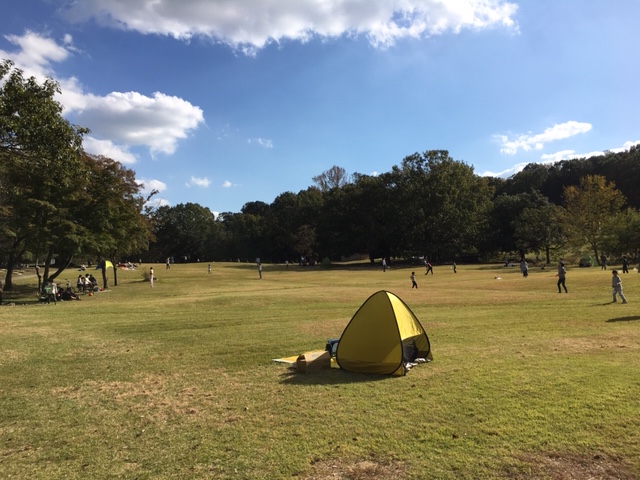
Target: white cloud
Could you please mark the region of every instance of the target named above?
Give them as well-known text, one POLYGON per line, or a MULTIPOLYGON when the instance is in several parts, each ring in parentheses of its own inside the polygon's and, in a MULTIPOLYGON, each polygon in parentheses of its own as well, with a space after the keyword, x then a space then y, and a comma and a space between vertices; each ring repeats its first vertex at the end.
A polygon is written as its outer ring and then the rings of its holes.
POLYGON ((155 179, 136 179, 137 183, 142 187, 140 192, 145 198, 152 193, 155 189, 156 193, 145 205, 152 208, 157 208, 163 206, 170 206, 171 204, 167 199, 157 196, 158 193, 161 193, 167 189, 167 185, 163 182, 159 180, 155 179))
POLYGON ((110 158, 124 164, 132 164, 136 162, 136 157, 129 151, 128 147, 116 144, 109 140, 98 140, 91 136, 85 136, 83 139, 83 146, 85 151, 94 155, 98 155, 110 158))
POLYGON ((147 206, 153 208, 158 208, 162 206, 171 206, 171 203, 167 200, 163 198, 156 197, 154 196, 150 201, 145 204, 147 206))
POLYGON ((203 188, 207 188, 210 184, 210 179, 209 181, 206 177, 204 178, 200 178, 192 176, 189 181, 186 185, 188 187, 195 186, 203 188))
POLYGON ((107 149, 118 155, 128 163, 132 163, 135 159, 128 151, 129 146, 143 146, 148 148, 152 154, 158 153, 171 154, 175 152, 178 141, 185 138, 204 121, 203 111, 198 107, 181 98, 156 92, 151 97, 137 92, 113 92, 105 96, 98 96, 85 92, 83 87, 75 77, 57 79, 52 64, 66 60, 75 50, 72 44, 72 37, 68 34, 63 37, 63 46, 48 37, 27 30, 23 36, 12 35, 4 37, 19 48, 17 52, 7 52, 0 50, 0 57, 13 60, 17 68, 23 70, 26 76, 33 76, 41 82, 47 77, 55 78, 61 86, 62 94, 58 97, 65 110, 65 115, 75 114, 74 123, 90 128, 93 139, 85 143, 98 149, 107 149))
POLYGON ((155 179, 151 179, 147 180, 147 179, 142 178, 137 180, 138 184, 142 186, 141 193, 145 195, 149 195, 154 189, 159 193, 161 193, 167 189, 167 185, 163 182, 159 180, 155 179))
POLYGON ((247 143, 251 144, 252 143, 256 143, 261 146, 267 149, 269 149, 273 148, 273 144, 271 140, 270 139, 256 138, 254 139, 247 139, 247 143))
POLYGON ((553 163, 559 161, 567 159, 575 158, 575 150, 563 150, 550 154, 544 154, 541 156, 541 160, 546 163, 549 162, 553 163))
POLYGON ((187 41, 194 37, 210 38, 249 54, 273 42, 278 43, 286 39, 305 42, 314 37, 327 38, 364 35, 376 47, 389 47, 399 40, 408 37, 417 38, 449 32, 457 33, 464 29, 479 29, 500 26, 518 30, 514 19, 518 6, 506 0, 342 0, 325 1, 311 0, 203 0, 191 0, 186 6, 183 0, 150 1, 146 0, 84 0, 80 2, 70 2, 65 14, 70 20, 79 22, 94 19, 103 25, 148 34, 165 35, 187 41))
MULTIPOLYGON (((604 155, 606 151, 593 151, 593 152, 577 154, 574 150, 564 150, 549 154, 543 154, 540 158, 540 164, 552 164, 564 160, 569 160, 583 158, 589 158, 595 156, 604 155)), ((530 163, 519 163, 509 168, 499 172, 487 171, 478 175, 482 176, 488 176, 493 177, 508 178, 523 170, 530 163)), ((628 141, 624 143, 622 147, 613 148, 608 150, 608 152, 617 153, 629 150, 633 146, 640 145, 640 140, 635 141, 628 141)))
POLYGON ((640 140, 635 140, 637 141, 628 141, 624 143, 621 151, 628 150, 631 148, 631 147, 640 145, 640 140))
POLYGON ((231 134, 231 128, 229 124, 225 124, 215 135, 218 140, 225 140, 229 138, 231 134))
POLYGON ((547 154, 540 156, 544 163, 552 163, 563 160, 568 160, 582 158, 590 158, 590 157, 603 155, 607 152, 616 153, 620 153, 628 150, 633 146, 640 145, 640 140, 635 141, 628 141, 624 143, 622 147, 613 148, 605 151, 594 151, 586 153, 577 153, 573 150, 564 150, 551 154, 547 154))
POLYGON ((236 183, 232 183, 228 180, 225 180, 222 184, 222 188, 227 188, 236 187, 239 185, 236 183))
POLYGON ((499 172, 488 171, 478 174, 481 176, 492 177, 507 178, 523 170, 528 163, 519 163, 507 169, 503 170, 499 172))
POLYGON ((78 111, 76 115, 78 123, 86 126, 94 132, 99 132, 101 136, 129 145, 140 145, 149 147, 151 152, 170 154, 175 152, 178 140, 186 138, 189 132, 197 128, 200 123, 204 121, 203 113, 201 109, 178 97, 170 96, 157 92, 151 97, 135 92, 113 92, 106 96, 84 95, 84 105, 74 106, 78 111))
POLYGON ((585 133, 592 129, 592 125, 588 123, 573 121, 557 124, 544 130, 544 132, 537 134, 519 134, 512 138, 506 135, 494 135, 494 139, 501 145, 500 153, 512 155, 517 153, 520 148, 525 151, 538 150, 543 148, 546 143, 558 140, 569 138, 578 134, 585 133))
MULTIPOLYGON (((54 40, 40 35, 27 29, 22 36, 14 35, 6 35, 5 38, 11 43, 18 47, 18 51, 12 52, 6 52, 0 49, 0 54, 1 58, 13 60, 16 66, 24 71, 26 77, 34 76, 40 81, 51 75, 52 71, 51 62, 61 62, 67 59, 71 54, 68 48, 61 46, 54 40)), ((64 41, 71 39, 65 37, 64 41)))

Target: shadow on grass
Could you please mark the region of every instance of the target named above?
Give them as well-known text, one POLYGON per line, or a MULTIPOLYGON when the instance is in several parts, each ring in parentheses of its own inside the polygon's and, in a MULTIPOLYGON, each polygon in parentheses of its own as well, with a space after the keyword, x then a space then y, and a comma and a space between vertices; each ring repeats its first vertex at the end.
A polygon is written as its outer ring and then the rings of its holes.
POLYGON ((640 320, 640 315, 632 315, 634 316, 619 317, 610 319, 606 321, 608 323, 619 322, 636 321, 640 320))
POLYGON ((10 291, 4 291, 3 298, 3 304, 15 303, 16 305, 33 304, 39 303, 38 297, 37 285, 27 285, 21 284, 15 285, 15 283, 10 291))
POLYGON ((616 302, 608 301, 608 302, 593 304, 590 306, 594 307, 603 306, 607 306, 616 304, 616 302))
POLYGON ((400 377, 370 374, 360 374, 349 372, 336 368, 329 368, 316 373, 299 373, 294 369, 290 369, 283 373, 281 383, 292 385, 336 385, 343 384, 366 383, 387 380, 400 377))

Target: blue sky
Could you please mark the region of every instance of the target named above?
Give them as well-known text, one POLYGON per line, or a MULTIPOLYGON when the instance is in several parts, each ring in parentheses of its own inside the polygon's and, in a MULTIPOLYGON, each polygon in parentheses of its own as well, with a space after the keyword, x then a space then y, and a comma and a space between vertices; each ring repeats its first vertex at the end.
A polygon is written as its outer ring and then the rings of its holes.
POLYGON ((478 175, 509 176, 531 162, 548 162, 626 149, 640 142, 640 49, 640 3, 636 0, 512 0, 21 0, 4 9, 0 21, 0 58, 13 60, 27 75, 58 80, 66 118, 91 130, 84 143, 86 151, 114 158, 133 170, 145 189, 157 188, 156 204, 198 203, 216 212, 237 212, 249 201, 271 202, 285 191, 298 192, 313 184, 312 177, 336 165, 350 173, 375 174, 389 171, 407 155, 432 149, 447 149, 453 158, 470 164, 478 175))

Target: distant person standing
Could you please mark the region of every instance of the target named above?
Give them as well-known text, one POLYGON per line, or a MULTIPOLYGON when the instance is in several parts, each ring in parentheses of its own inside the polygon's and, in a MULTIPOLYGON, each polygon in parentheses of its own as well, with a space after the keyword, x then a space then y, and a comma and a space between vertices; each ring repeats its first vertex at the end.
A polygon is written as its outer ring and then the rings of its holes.
POLYGON ((170 263, 170 257, 167 257, 166 260, 166 269, 170 269, 171 268, 170 263))
POLYGON ((627 257, 625 256, 623 256, 622 261, 622 273, 629 273, 628 267, 629 265, 629 261, 627 257))
POLYGON ((621 299, 623 304, 626 304, 627 302, 622 290, 622 283, 617 271, 618 270, 612 270, 612 285, 613 303, 617 302, 616 295, 619 295, 621 299))
POLYGON ((387 266, 386 260, 383 256, 382 260, 382 264, 383 272, 386 272, 387 266))
POLYGON ((528 264, 523 256, 520 263, 520 268, 522 275, 524 278, 528 277, 528 264))
POLYGON ((211 264, 208 264, 208 274, 211 274, 212 270, 211 264))
POLYGON ((457 273, 457 266, 455 262, 454 261, 452 265, 453 273, 457 273))
POLYGON ((566 275, 566 270, 563 262, 559 262, 558 267, 557 275, 558 277, 557 285, 558 289, 558 293, 562 293, 561 290, 561 285, 564 289, 565 293, 568 293, 565 283, 566 275))
POLYGON ((601 264, 601 270, 607 270, 607 258, 603 253, 600 258, 601 264))
POLYGON ((57 286, 53 279, 54 278, 49 278, 44 284, 44 291, 46 298, 46 303, 49 304, 52 299, 57 306, 57 286))
POLYGON ((260 263, 258 263, 258 267, 259 279, 262 279, 262 264, 260 263))
POLYGON ((412 280, 412 289, 415 288, 417 289, 418 287, 418 283, 417 285, 416 279, 415 272, 412 272, 410 276, 411 282, 412 280))
POLYGON ((153 289, 154 283, 154 272, 153 267, 150 267, 149 271, 150 287, 152 287, 153 289))
POLYGON ((431 263, 425 260, 426 271, 425 274, 426 275, 430 273, 433 275, 433 268, 431 263))

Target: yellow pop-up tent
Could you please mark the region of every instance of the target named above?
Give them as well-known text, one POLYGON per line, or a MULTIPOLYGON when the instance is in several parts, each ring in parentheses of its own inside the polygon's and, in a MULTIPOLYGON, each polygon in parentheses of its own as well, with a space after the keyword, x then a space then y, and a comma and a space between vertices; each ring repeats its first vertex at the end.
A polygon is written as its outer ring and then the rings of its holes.
POLYGON ((428 361, 432 359, 429 340, 423 327, 408 306, 396 295, 387 291, 379 291, 368 298, 355 314, 343 332, 336 349, 336 360, 340 367, 348 371, 381 374, 402 375, 406 373, 405 365, 414 361, 418 358, 423 358, 428 361))

